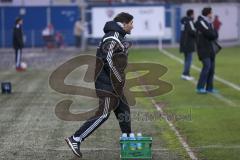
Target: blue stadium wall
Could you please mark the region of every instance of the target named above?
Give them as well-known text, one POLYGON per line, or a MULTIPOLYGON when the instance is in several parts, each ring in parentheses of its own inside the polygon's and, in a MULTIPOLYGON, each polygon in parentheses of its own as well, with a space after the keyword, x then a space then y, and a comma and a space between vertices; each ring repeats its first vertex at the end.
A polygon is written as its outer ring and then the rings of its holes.
MULTIPOLYGON (((47 26, 47 10, 49 7, 44 6, 40 7, 24 7, 26 11, 25 15, 23 16, 24 20, 23 30, 26 37, 26 42, 25 47, 31 47, 33 46, 38 47, 43 46, 44 44, 41 33, 43 29, 47 26)), ((66 45, 70 46, 74 45, 73 29, 74 23, 80 16, 80 11, 79 7, 75 6, 51 6, 51 23, 53 24, 55 32, 59 31, 63 34, 65 43, 66 45)), ((11 47, 12 43, 12 29, 14 25, 15 18, 20 15, 20 11, 22 7, 0 7, 0 17, 2 17, 2 13, 4 12, 4 20, 1 18, 0 24, 1 28, 0 35, 0 47, 11 47), (2 39, 5 37, 5 40, 2 39)), ((178 43, 180 35, 180 26, 181 10, 180 6, 168 4, 169 5, 164 5, 166 9, 166 17, 165 21, 166 27, 171 27, 172 16, 168 9, 173 8, 175 9, 176 16, 175 17, 176 26, 174 26, 175 31, 176 35, 175 39, 178 43)), ((128 4, 126 5, 116 5, 108 6, 100 5, 88 6, 86 14, 86 18, 88 26, 88 31, 91 35, 91 8, 100 6, 104 7, 123 6, 147 6, 145 5, 128 4)), ((157 40, 143 40, 135 43, 142 44, 148 44, 157 43, 157 40)), ((95 45, 99 43, 99 39, 93 39, 89 38, 87 42, 91 45, 95 45)), ((169 43, 172 41, 169 39, 165 39, 163 43, 169 43)))
MULTIPOLYGON (((26 13, 22 16, 24 20, 23 30, 26 37, 26 42, 25 47, 31 47, 32 45, 37 46, 43 46, 44 44, 41 33, 43 29, 47 26, 47 11, 48 7, 24 7, 26 13)), ((55 32, 59 31, 63 34, 64 38, 68 45, 74 45, 73 29, 74 23, 80 16, 79 8, 70 6, 70 7, 55 6, 51 8, 50 17, 51 15, 51 23, 53 24, 55 32)), ((1 18, 0 25, 1 26, 0 37, 0 43, 1 47, 11 47, 12 43, 12 31, 16 17, 20 16, 20 11, 23 7, 0 7, 0 18, 4 11, 4 19, 1 18), (5 40, 2 38, 5 37, 5 40)))

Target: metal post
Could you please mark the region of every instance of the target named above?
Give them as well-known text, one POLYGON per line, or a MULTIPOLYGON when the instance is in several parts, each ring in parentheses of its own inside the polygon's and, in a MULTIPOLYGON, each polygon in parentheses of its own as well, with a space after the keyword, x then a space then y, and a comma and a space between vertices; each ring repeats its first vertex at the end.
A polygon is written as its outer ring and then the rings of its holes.
POLYGON ((169 10, 165 10, 171 14, 171 32, 172 30, 171 42, 172 46, 175 42, 176 44, 176 30, 175 32, 176 28, 175 30, 176 22, 176 18, 175 13, 176 15, 175 7, 171 7, 169 10))
POLYGON ((176 40, 177 42, 176 37, 176 33, 177 35, 176 30, 176 24, 177 26, 176 19, 176 10, 175 6, 172 10, 173 16, 172 22, 174 27, 173 30, 173 44, 176 44, 176 40))
POLYGON ((31 43, 33 49, 35 46, 35 34, 34 30, 31 30, 31 43))
POLYGON ((81 23, 83 24, 84 30, 82 34, 81 43, 81 51, 85 51, 86 49, 86 37, 85 33, 86 29, 85 31, 86 27, 85 25, 86 21, 86 4, 84 0, 81 0, 79 4, 79 5, 81 12, 81 23))
POLYGON ((51 6, 47 7, 47 25, 51 23, 51 8, 50 7, 51 6))
POLYGON ((2 28, 1 30, 2 34, 2 49, 5 45, 5 18, 4 7, 2 7, 1 10, 1 17, 2 15, 1 19, 2 23, 1 29, 2 28))
POLYGON ((237 23, 238 27, 238 44, 240 44, 240 2, 238 5, 238 23, 237 21, 238 25, 237 23))
POLYGON ((53 0, 50 0, 49 7, 48 5, 47 12, 47 25, 50 24, 51 24, 51 9, 53 2, 53 0))

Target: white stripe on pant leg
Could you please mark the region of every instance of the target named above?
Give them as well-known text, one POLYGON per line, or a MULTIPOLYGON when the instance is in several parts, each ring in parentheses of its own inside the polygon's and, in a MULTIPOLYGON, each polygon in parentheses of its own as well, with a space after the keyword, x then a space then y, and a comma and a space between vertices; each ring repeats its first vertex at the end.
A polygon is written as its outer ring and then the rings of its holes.
POLYGON ((107 117, 108 113, 109 105, 110 98, 108 97, 105 98, 105 102, 104 107, 105 105, 103 115, 96 121, 95 121, 93 125, 88 128, 81 136, 80 134, 80 140, 81 140, 95 128, 103 119, 107 117))
POLYGON ((20 49, 17 49, 17 62, 16 66, 19 67, 20 67, 20 49))
POLYGON ((19 65, 21 68, 21 49, 19 49, 19 55, 18 53, 19 57, 19 65))
POLYGON ((103 118, 107 117, 108 112, 109 104, 110 99, 108 98, 106 98, 104 111, 102 116, 89 128, 81 135, 85 136, 85 132, 88 132, 89 129, 91 129, 91 127, 96 127, 98 125, 99 121, 102 121, 103 119, 103 118))
POLYGON ((105 102, 103 115, 96 121, 95 121, 93 125, 91 126, 81 135, 80 136, 81 140, 83 138, 95 128, 103 119, 104 118, 107 116, 107 112, 109 107, 109 98, 106 98, 105 102))
POLYGON ((101 116, 88 128, 84 131, 85 132, 81 134, 80 137, 82 140, 86 135, 87 134, 97 125, 97 124, 103 120, 103 115, 101 116))

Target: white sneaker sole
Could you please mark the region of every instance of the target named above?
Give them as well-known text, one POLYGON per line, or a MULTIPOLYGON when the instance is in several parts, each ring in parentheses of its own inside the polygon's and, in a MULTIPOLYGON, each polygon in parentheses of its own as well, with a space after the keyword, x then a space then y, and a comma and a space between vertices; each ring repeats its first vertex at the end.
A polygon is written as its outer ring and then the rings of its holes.
POLYGON ((80 155, 76 152, 69 139, 67 138, 65 138, 65 140, 68 145, 72 151, 77 157, 82 158, 82 155, 80 155))
POLYGON ((184 80, 190 81, 194 80, 194 77, 182 76, 180 77, 184 80))

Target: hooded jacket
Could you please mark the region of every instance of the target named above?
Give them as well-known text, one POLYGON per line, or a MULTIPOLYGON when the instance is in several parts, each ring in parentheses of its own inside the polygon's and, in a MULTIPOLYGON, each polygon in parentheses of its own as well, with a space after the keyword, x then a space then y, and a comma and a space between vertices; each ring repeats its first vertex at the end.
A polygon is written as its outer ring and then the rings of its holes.
POLYGON ((124 38, 127 33, 123 30, 123 29, 117 22, 113 21, 108 21, 105 25, 103 30, 105 34, 101 40, 96 54, 97 57, 95 73, 95 86, 97 93, 98 96, 105 96, 101 94, 104 93, 109 92, 115 94, 113 95, 122 96, 123 94, 123 89, 125 82, 125 76, 124 71, 126 67, 127 63, 127 55, 128 57, 127 49, 124 45, 124 38), (105 91, 100 93, 99 91, 105 91), (101 62, 99 61, 98 61, 100 58, 101 62))
POLYGON ((180 52, 187 53, 191 53, 195 51, 196 35, 196 31, 193 21, 194 20, 190 17, 183 17, 181 20, 182 27, 180 41, 180 52))
POLYGON ((218 34, 216 30, 215 31, 211 23, 208 22, 204 17, 200 16, 199 16, 197 21, 195 25, 197 30, 197 49, 198 55, 200 60, 207 58, 214 58, 215 56, 214 48, 213 47, 213 43, 217 40, 218 36, 218 34))

